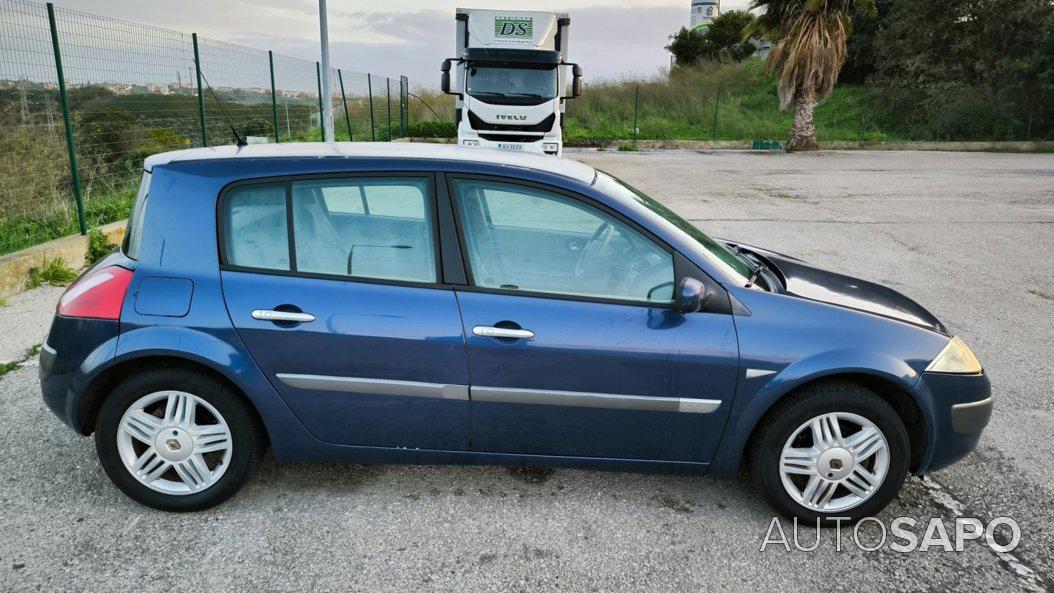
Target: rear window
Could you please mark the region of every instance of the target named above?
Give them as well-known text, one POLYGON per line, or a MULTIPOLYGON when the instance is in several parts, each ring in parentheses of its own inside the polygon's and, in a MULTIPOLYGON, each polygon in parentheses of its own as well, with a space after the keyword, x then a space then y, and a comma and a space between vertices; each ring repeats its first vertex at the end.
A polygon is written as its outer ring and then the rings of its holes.
POLYGON ((128 222, 122 246, 123 253, 128 257, 135 260, 139 260, 142 241, 143 225, 148 198, 151 179, 151 172, 144 172, 128 222))

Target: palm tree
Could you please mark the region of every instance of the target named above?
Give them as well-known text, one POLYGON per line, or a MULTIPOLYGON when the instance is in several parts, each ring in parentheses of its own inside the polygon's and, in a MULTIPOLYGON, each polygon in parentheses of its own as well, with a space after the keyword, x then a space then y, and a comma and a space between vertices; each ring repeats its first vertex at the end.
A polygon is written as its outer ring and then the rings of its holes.
POLYGON ((781 110, 787 110, 793 102, 795 109, 791 135, 786 147, 787 151, 819 149, 813 119, 813 106, 829 97, 847 54, 847 42, 851 29, 851 14, 854 10, 874 12, 874 0, 752 0, 751 9, 764 8, 765 12, 754 21, 746 32, 748 36, 761 35, 774 39, 774 44, 766 63, 768 73, 776 73, 781 110))

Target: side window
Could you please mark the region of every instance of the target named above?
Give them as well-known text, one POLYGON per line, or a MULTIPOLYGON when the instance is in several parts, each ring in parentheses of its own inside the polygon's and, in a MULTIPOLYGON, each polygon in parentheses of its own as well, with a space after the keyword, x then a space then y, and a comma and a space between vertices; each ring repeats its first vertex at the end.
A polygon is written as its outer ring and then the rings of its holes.
POLYGON ((285 188, 283 183, 239 186, 230 191, 224 200, 222 213, 223 237, 227 263, 236 266, 277 270, 290 270, 285 188))
POLYGON ((455 188, 469 260, 476 285, 481 287, 617 299, 668 303, 673 299, 674 268, 671 254, 619 219, 580 201, 551 192, 518 185, 486 180, 455 179, 455 188))
POLYGON ((131 213, 129 217, 122 248, 126 256, 134 260, 139 260, 143 236, 143 227, 148 198, 148 194, 152 176, 150 172, 144 172, 131 213))
POLYGON ((430 186, 428 180, 421 178, 398 178, 365 177, 301 181, 292 183, 293 228, 297 271, 355 277, 424 282, 436 282, 436 274, 430 186))

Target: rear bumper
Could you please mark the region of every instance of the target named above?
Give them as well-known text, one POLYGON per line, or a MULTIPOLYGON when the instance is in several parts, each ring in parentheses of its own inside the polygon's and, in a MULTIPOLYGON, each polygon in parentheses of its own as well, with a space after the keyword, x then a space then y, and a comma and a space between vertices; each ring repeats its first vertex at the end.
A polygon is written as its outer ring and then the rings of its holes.
POLYGON ((80 434, 89 434, 91 427, 82 426, 83 409, 81 397, 95 375, 94 371, 114 355, 118 330, 118 322, 111 320, 83 319, 55 316, 46 342, 41 347, 39 358, 39 376, 44 403, 63 421, 80 434))
POLYGON ((958 375, 935 373, 924 373, 922 379, 931 399, 933 419, 933 438, 928 457, 916 473, 923 473, 943 468, 959 460, 975 448, 991 416, 993 404, 990 382, 987 375, 958 375))

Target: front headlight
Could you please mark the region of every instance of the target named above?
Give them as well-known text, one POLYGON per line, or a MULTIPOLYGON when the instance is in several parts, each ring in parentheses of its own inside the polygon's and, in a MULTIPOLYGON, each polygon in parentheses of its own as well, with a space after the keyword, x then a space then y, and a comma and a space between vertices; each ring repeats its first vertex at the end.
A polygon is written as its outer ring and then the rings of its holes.
POLYGON ((958 337, 953 337, 925 370, 929 372, 964 374, 978 374, 982 372, 982 367, 973 353, 965 343, 958 337))

